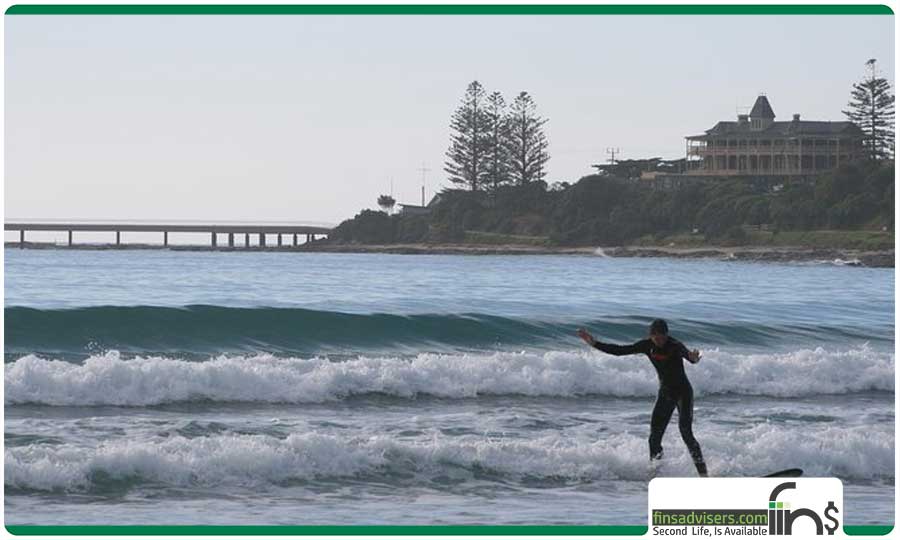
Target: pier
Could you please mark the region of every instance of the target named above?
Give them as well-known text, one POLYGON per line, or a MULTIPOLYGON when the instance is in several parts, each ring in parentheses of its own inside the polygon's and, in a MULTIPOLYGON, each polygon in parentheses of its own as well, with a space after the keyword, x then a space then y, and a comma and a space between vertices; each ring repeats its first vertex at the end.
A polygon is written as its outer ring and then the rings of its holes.
POLYGON ((19 231, 18 246, 24 248, 26 244, 26 233, 39 231, 67 232, 68 247, 75 247, 74 232, 100 233, 105 232, 115 233, 113 247, 127 247, 122 241, 122 232, 160 233, 162 242, 160 247, 169 248, 169 233, 205 233, 209 235, 209 247, 215 249, 245 247, 268 248, 267 235, 276 235, 276 248, 295 248, 300 246, 299 239, 305 237, 305 242, 309 243, 321 238, 327 238, 332 229, 328 227, 310 225, 251 223, 220 224, 184 223, 120 223, 56 222, 10 222, 4 224, 5 231, 19 231), (251 238, 258 238, 258 246, 251 246, 251 238), (234 242, 236 237, 243 238, 243 244, 239 245, 234 242), (290 240, 289 244, 284 241, 285 235, 290 240), (225 242, 220 245, 220 238, 225 242))

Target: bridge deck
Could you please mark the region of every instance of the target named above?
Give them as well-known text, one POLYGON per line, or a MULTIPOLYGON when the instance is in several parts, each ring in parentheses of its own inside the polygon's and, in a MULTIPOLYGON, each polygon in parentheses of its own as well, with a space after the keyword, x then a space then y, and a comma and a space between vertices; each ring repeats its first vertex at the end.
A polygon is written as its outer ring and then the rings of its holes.
POLYGON ((33 223, 16 222, 4 224, 4 228, 8 231, 47 231, 138 232, 182 232, 256 234, 309 234, 326 235, 330 233, 332 229, 327 227, 304 225, 263 224, 180 224, 170 223, 148 224, 122 223, 77 223, 53 222, 33 223))
POLYGON ((250 235, 258 236, 259 247, 266 247, 266 234, 277 234, 277 246, 283 246, 282 235, 293 235, 293 247, 298 245, 298 235, 306 235, 306 242, 315 241, 317 236, 328 236, 332 230, 328 227, 305 225, 254 223, 207 224, 197 223, 139 223, 37 222, 11 222, 3 224, 6 231, 19 231, 19 246, 25 247, 25 232, 30 231, 57 231, 68 232, 68 245, 73 247, 73 232, 116 232, 115 246, 121 246, 121 232, 157 232, 163 234, 163 246, 169 246, 169 233, 210 233, 210 244, 215 249, 218 245, 218 234, 227 234, 227 245, 231 248, 235 247, 235 235, 245 235, 243 246, 250 247, 250 235))

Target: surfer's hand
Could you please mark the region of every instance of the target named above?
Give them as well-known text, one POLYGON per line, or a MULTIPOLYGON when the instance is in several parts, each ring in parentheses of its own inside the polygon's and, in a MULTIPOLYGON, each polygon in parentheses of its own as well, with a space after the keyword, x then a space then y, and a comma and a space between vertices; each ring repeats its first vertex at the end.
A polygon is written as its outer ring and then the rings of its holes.
POLYGON ((691 363, 695 364, 699 362, 702 356, 699 350, 695 349, 693 350, 688 352, 688 359, 691 363))
POLYGON ((596 341, 590 333, 586 330, 580 327, 577 331, 577 335, 589 345, 594 347, 596 341))

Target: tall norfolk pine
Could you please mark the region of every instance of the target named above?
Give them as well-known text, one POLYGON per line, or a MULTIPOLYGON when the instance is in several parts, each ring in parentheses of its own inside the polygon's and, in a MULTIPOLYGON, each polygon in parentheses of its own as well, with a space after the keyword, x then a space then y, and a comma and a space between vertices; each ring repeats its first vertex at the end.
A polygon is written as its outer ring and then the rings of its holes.
POLYGON ((895 97, 891 92, 890 84, 885 78, 876 77, 875 68, 876 59, 870 59, 866 64, 871 70, 869 77, 860 82, 853 85, 848 110, 843 111, 847 118, 859 126, 866 135, 863 143, 871 160, 885 159, 893 157, 894 151, 894 103, 895 97))
POLYGON ((546 173, 545 166, 549 159, 547 139, 543 127, 547 120, 537 115, 535 102, 527 92, 520 92, 509 110, 500 92, 494 92, 487 96, 483 86, 476 80, 468 85, 461 104, 451 116, 451 143, 446 155, 445 169, 451 182, 468 187, 472 191, 483 189, 495 191, 499 186, 510 183, 521 185, 543 179, 546 173))
POLYGON ((447 159, 444 169, 452 183, 467 185, 473 192, 478 190, 486 173, 487 165, 486 155, 489 147, 489 118, 486 106, 485 91, 479 81, 473 81, 468 86, 461 104, 451 116, 451 143, 446 155, 447 159))
POLYGON ((510 160, 510 177, 515 184, 522 185, 538 180, 542 180, 545 175, 545 165, 550 158, 547 150, 549 145, 543 127, 547 120, 537 115, 535 103, 529 94, 523 91, 516 98, 512 104, 508 116, 508 127, 510 135, 507 146, 510 160))
POLYGON ((510 135, 508 127, 509 123, 506 114, 506 103, 500 92, 494 91, 487 100, 488 138, 487 155, 487 165, 484 177, 484 185, 495 191, 500 186, 509 182, 509 171, 510 159, 508 145, 510 135))

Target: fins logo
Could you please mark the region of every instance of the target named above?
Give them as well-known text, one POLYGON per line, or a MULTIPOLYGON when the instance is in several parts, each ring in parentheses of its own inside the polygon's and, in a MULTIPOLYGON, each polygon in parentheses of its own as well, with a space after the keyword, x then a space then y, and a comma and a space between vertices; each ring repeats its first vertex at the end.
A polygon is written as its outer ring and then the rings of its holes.
POLYGON ((817 535, 823 535, 826 529, 828 535, 833 535, 840 525, 838 518, 833 515, 840 513, 833 501, 829 501, 822 513, 829 524, 824 524, 822 519, 818 513, 808 508, 791 509, 789 502, 776 500, 783 491, 796 489, 796 482, 786 482, 780 484, 773 489, 769 496, 768 507, 768 535, 792 535, 792 528, 795 520, 802 517, 806 517, 812 520, 815 525, 817 535))

